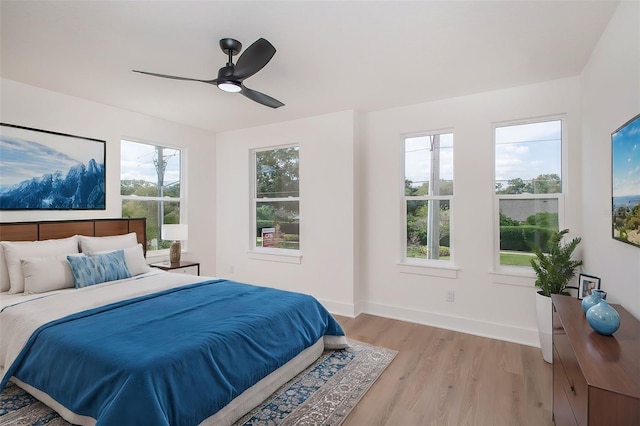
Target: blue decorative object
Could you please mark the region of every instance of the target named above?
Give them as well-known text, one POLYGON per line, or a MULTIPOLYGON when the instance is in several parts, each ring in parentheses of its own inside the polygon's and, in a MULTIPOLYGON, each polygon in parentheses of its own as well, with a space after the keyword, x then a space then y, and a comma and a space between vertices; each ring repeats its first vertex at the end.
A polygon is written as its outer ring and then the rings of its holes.
POLYGON ((86 256, 78 256, 68 255, 67 259, 71 267, 74 278, 76 288, 80 288, 105 282, 132 277, 128 269, 124 255, 124 250, 118 250, 109 253, 86 256))
POLYGON ((607 294, 604 290, 593 289, 591 294, 582 299, 582 308, 585 314, 586 314, 589 309, 597 304, 602 299, 606 299, 607 294))
POLYGON ((589 309, 586 314, 586 317, 589 324, 597 333, 604 335, 611 335, 620 327, 620 317, 617 311, 607 303, 605 299, 600 299, 599 303, 589 309))

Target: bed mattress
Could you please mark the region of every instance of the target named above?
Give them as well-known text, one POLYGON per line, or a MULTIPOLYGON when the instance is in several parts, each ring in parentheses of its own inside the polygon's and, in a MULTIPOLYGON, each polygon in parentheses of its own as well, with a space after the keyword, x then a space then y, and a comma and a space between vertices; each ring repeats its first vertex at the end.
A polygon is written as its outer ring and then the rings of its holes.
POLYGON ((68 421, 78 424, 190 424, 230 424, 317 358, 324 348, 345 345, 346 340, 340 327, 322 306, 310 296, 222 280, 154 272, 136 278, 11 303, 3 309, 0 327, 3 337, 0 353, 4 385, 9 378, 60 413, 68 421))

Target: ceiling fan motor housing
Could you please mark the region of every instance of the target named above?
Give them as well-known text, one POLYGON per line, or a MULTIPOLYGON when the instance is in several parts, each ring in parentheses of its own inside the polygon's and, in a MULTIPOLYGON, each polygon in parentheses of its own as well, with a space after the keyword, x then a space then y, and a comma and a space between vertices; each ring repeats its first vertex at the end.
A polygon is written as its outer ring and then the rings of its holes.
POLYGON ((234 69, 235 68, 233 64, 222 67, 222 68, 219 69, 218 75, 218 79, 228 79, 233 75, 234 69))
POLYGON ((238 41, 234 39, 230 38, 224 38, 220 40, 220 47, 225 54, 233 56, 237 55, 242 49, 242 44, 238 41))

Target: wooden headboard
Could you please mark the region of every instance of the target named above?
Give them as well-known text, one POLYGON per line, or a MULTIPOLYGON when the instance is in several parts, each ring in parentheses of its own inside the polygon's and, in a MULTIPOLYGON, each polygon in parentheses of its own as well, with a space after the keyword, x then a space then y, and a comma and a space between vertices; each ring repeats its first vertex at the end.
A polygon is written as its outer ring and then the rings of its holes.
POLYGON ((121 235, 136 231, 138 242, 142 244, 146 256, 146 218, 114 218, 112 219, 97 219, 50 221, 24 222, 0 223, 0 241, 34 241, 65 238, 74 235, 97 236, 95 237, 121 235))

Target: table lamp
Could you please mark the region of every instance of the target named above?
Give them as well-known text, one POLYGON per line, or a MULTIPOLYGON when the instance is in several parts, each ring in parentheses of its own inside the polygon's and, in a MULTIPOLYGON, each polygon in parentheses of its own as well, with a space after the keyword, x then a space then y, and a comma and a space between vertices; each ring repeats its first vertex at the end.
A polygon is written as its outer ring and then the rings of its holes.
POLYGON ((181 241, 184 241, 188 239, 188 225, 184 224, 163 224, 161 231, 163 240, 171 240, 172 242, 170 248, 170 263, 179 263, 181 255, 181 241))

